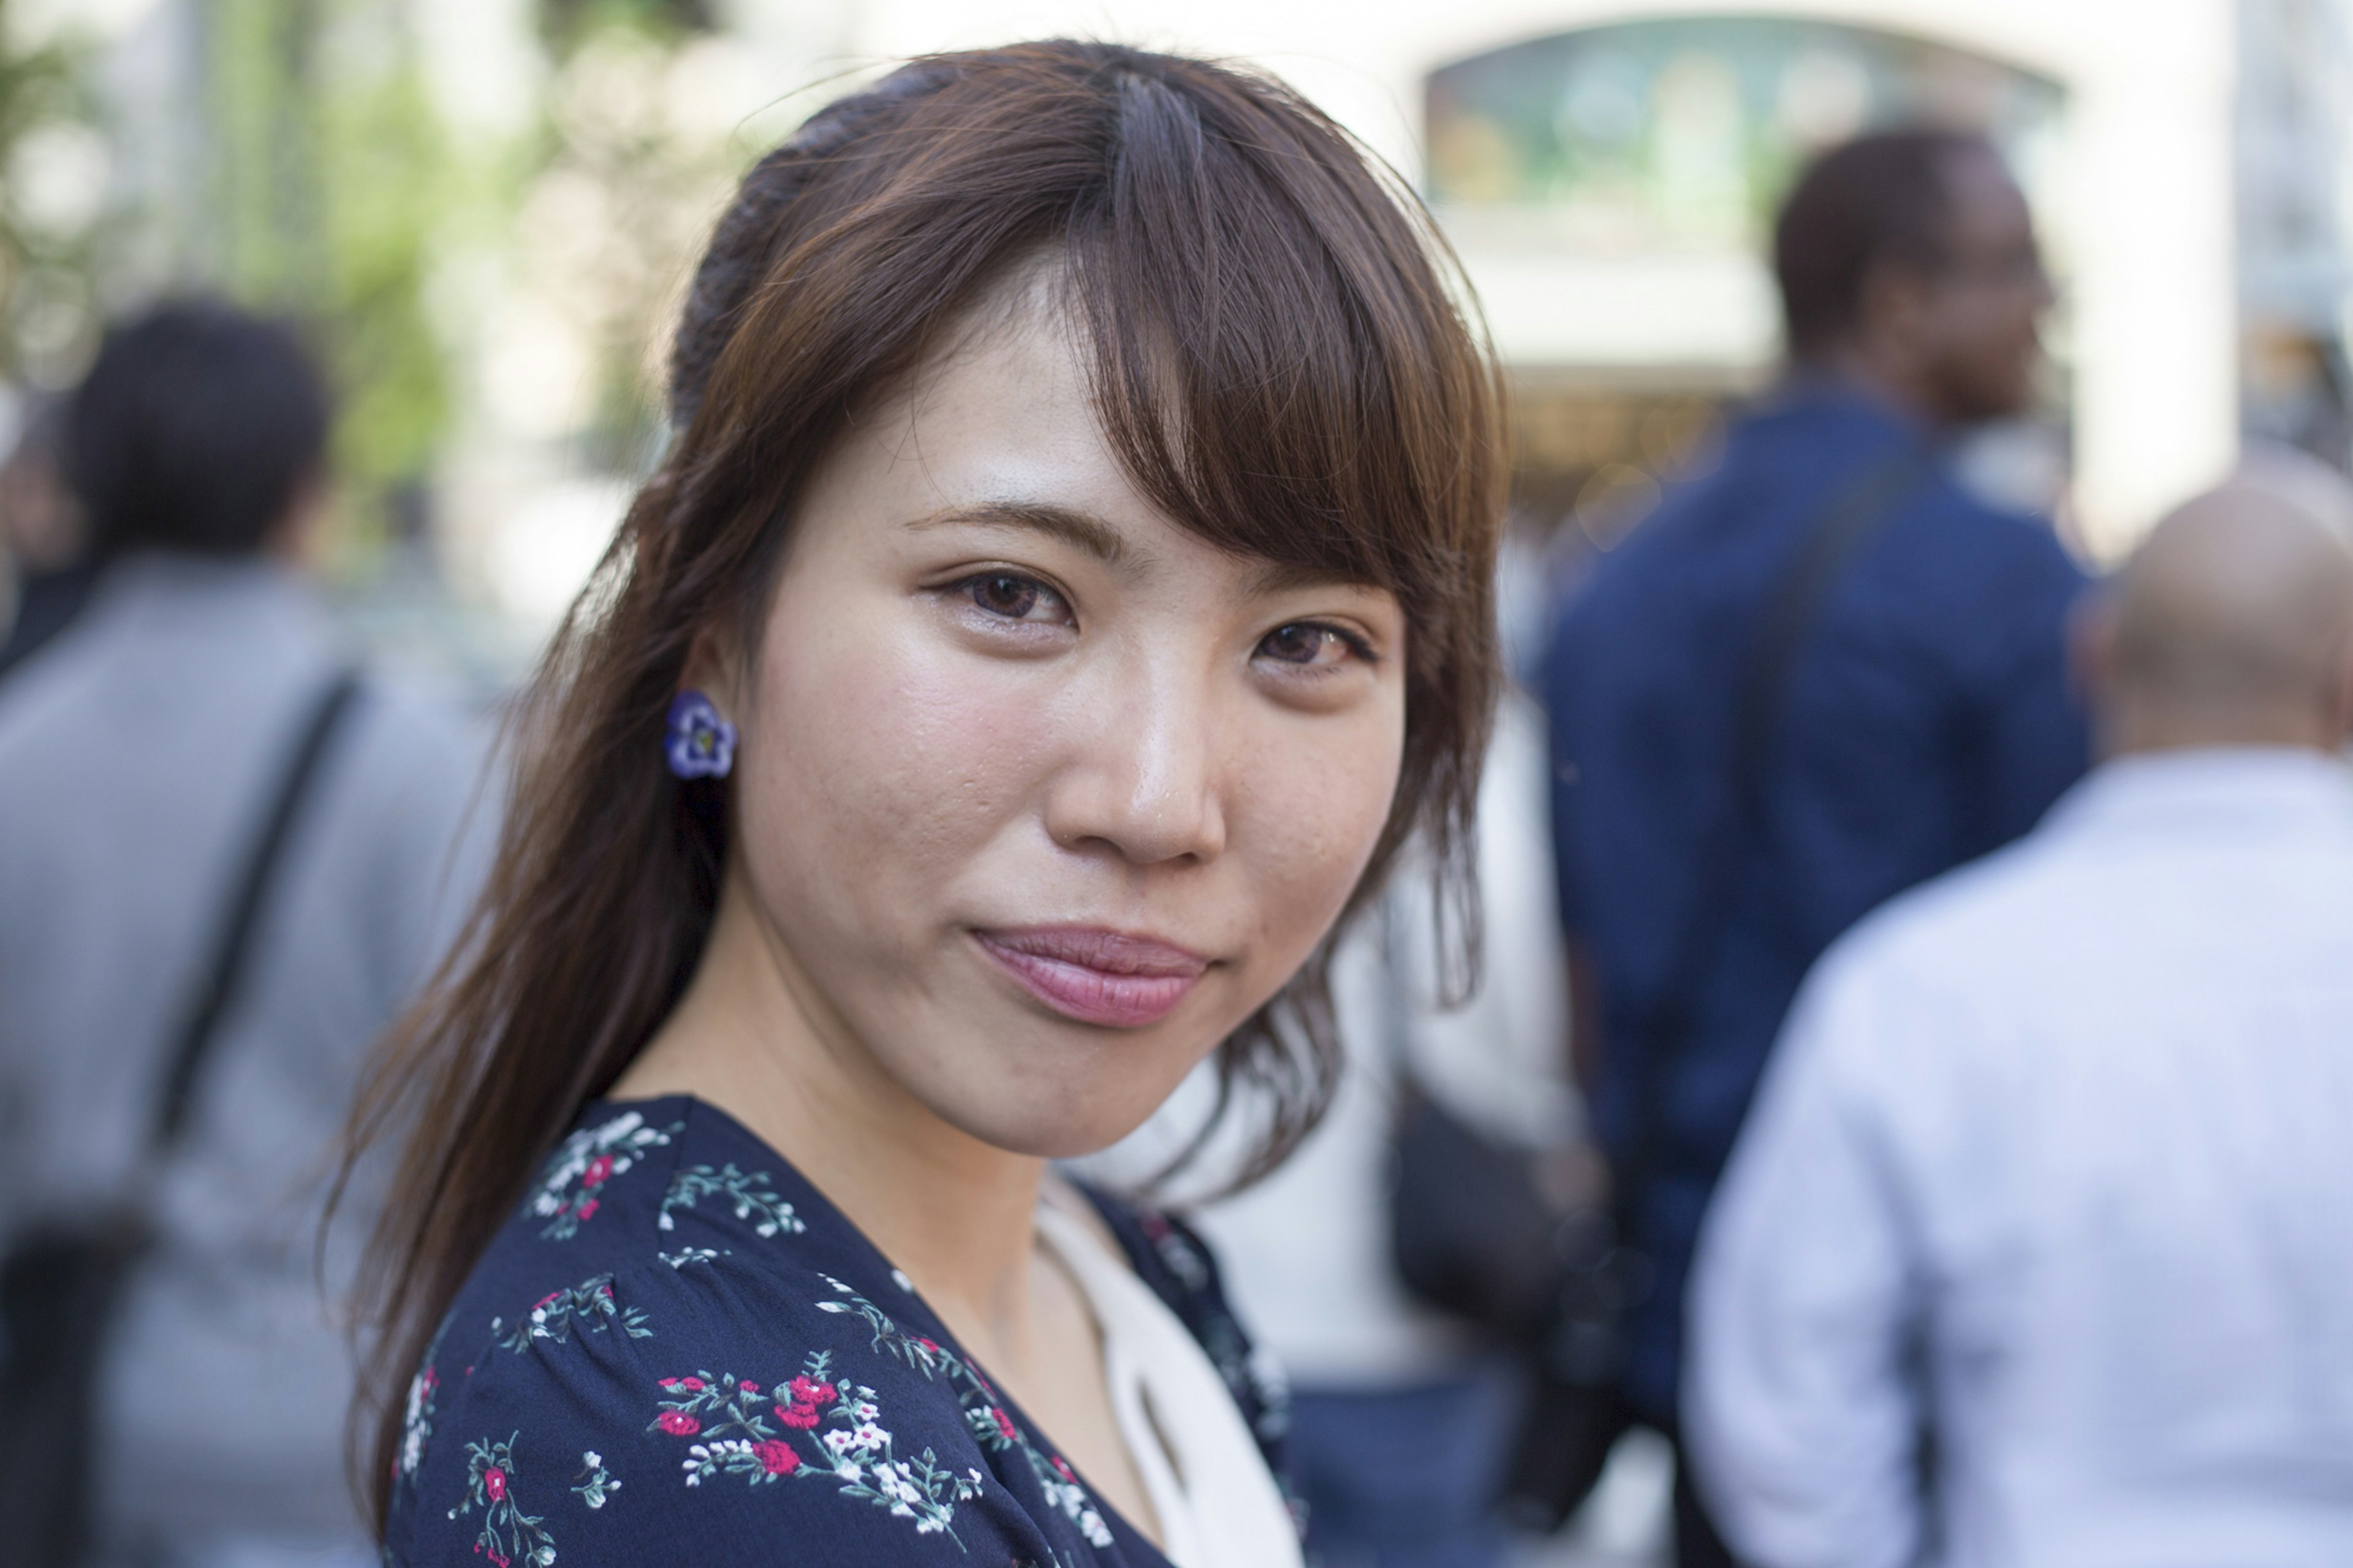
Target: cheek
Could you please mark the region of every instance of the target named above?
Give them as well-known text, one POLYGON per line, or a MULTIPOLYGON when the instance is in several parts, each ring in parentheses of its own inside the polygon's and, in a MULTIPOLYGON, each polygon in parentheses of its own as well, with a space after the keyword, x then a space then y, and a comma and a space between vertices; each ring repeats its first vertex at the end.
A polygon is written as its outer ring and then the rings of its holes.
POLYGON ((1384 710, 1313 736, 1304 745, 1296 735, 1259 748, 1250 787, 1237 804, 1252 852, 1250 881, 1259 898, 1260 951, 1284 977, 1319 941, 1358 883, 1392 808, 1402 750, 1402 713, 1384 710))
POLYGON ((870 925, 904 925, 936 900, 907 898, 910 888, 933 892, 991 843, 1027 797, 1039 747, 1023 721, 1020 693, 923 638, 917 629, 869 621, 831 630, 815 615, 775 634, 763 652, 756 731, 745 739, 744 813, 747 854, 768 861, 762 879, 776 902, 790 901, 795 886, 825 888, 853 908, 875 912, 870 925))

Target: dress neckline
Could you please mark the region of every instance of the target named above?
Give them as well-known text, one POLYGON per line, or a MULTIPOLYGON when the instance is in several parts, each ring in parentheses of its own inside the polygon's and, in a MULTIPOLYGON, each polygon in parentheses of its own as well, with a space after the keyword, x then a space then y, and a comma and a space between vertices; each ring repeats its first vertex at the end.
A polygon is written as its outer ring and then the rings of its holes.
MULTIPOLYGON (((776 1184, 802 1206, 809 1221, 828 1225, 871 1265, 871 1278, 890 1280, 902 1293, 907 1310, 918 1316, 916 1342, 952 1355, 1055 1468, 1083 1489, 1109 1530, 1124 1538, 1124 1550, 1150 1553, 1141 1560, 1141 1568, 1176 1568, 1157 1544, 1112 1503, 1103 1489, 1067 1458, 1040 1425, 971 1355, 908 1275, 812 1180, 789 1157, 715 1102, 692 1094, 675 1093, 638 1099, 597 1099, 584 1107, 575 1125, 603 1114, 636 1112, 652 1123, 658 1108, 674 1108, 691 1128, 707 1129, 743 1145, 776 1167, 776 1184)), ((1078 1189, 1092 1204, 1094 1196, 1078 1189)))

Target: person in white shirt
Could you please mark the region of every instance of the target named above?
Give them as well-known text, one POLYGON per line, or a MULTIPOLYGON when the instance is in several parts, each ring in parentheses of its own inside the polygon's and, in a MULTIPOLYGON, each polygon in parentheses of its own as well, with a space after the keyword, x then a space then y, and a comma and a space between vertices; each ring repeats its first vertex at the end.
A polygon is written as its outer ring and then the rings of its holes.
POLYGON ((2353 495, 2276 459, 2189 503, 2160 525, 2083 627, 2082 669, 2099 712, 2105 762, 2023 842, 1893 902, 1834 947, 1810 977, 1703 1235, 1682 1405, 1696 1478, 1737 1558, 1756 1568, 2297 1568, 2353 1563, 2353 780, 2340 754, 2353 726, 2353 495))

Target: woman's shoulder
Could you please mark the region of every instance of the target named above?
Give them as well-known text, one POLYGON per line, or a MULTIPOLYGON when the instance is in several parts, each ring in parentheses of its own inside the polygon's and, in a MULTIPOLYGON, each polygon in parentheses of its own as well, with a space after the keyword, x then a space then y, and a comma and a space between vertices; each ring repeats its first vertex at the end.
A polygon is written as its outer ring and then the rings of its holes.
POLYGON ((795 1563, 1155 1563, 1092 1502, 1083 1485, 938 1335, 913 1289, 783 1163, 691 1101, 659 1101, 593 1115, 559 1150, 473 1273, 410 1388, 386 1543, 395 1564, 676 1560, 769 1554, 788 1531, 795 1563))

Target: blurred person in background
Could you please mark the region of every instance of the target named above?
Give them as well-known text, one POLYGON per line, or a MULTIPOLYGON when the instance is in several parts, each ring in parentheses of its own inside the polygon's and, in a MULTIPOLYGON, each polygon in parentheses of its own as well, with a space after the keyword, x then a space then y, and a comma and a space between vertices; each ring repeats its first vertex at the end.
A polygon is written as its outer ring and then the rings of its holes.
POLYGON ((86 603, 98 571, 86 547, 79 509, 66 480, 61 461, 64 401, 55 395, 31 398, 9 454, 0 465, 0 552, 10 577, 13 605, 5 633, 0 633, 0 673, 2 677, 65 628, 86 603))
MULTIPOLYGON (((329 405, 320 377, 289 331, 213 304, 168 304, 112 332, 66 415, 64 458, 105 570, 80 618, 0 689, 0 1217, 11 1248, 33 1247, 66 1217, 132 1203, 152 1240, 113 1306, 92 1385, 41 1413, 49 1442, 69 1445, 94 1421, 91 1539, 73 1543, 83 1561, 253 1565, 360 1559, 365 1548, 341 1459, 354 1369, 314 1273, 323 1189, 361 1053, 442 952, 475 879, 461 837, 482 759, 470 724, 376 681, 355 682, 303 563, 324 492, 329 405), (243 966, 187 1090, 183 1132, 153 1169, 149 1152, 173 1071, 271 819, 282 814, 286 831, 259 889, 243 966), (278 813, 297 752, 317 760, 290 812, 278 813)), ((339 1226, 324 1258, 330 1284, 350 1272, 355 1239, 339 1226)))
MULTIPOLYGON (((1429 1094, 1457 1121, 1502 1145, 1540 1155, 1573 1148, 1580 1122, 1567 1072, 1565 980, 1551 885, 1543 730, 1532 700, 1513 690, 1502 701, 1481 784, 1477 826, 1483 975, 1465 1005, 1444 1009, 1428 887, 1408 876, 1343 941, 1333 962, 1335 1019, 1345 1058, 1328 1115, 1281 1169, 1240 1194, 1189 1210, 1187 1216, 1218 1251, 1236 1308, 1290 1388, 1290 1463, 1307 1517, 1309 1551, 1324 1568, 1501 1568, 1506 1540, 1491 1513, 1511 1420, 1513 1372, 1463 1321, 1417 1300, 1398 1273, 1390 1210, 1396 1131, 1405 1095, 1429 1094)), ((1116 1181, 1155 1172, 1201 1121, 1215 1087, 1199 1073, 1148 1125, 1092 1168, 1116 1181)), ((1219 1150, 1202 1163, 1208 1180, 1226 1165, 1219 1150)))
MULTIPOLYGON (((2024 198, 1990 145, 1969 134, 1905 130, 1872 135, 1828 152, 1803 173, 1778 219, 1773 250, 1792 364, 1780 388, 1731 430, 1720 464, 1677 492, 1576 591, 1560 619, 1546 673, 1560 898, 1572 941, 1597 1130, 1614 1166, 1621 1231, 1651 1263, 1651 1284, 1626 1321, 1624 1394, 1632 1417, 1674 1436, 1684 1273, 1703 1212, 1789 1001, 1816 956, 1854 921, 1894 894, 2021 836, 2087 765, 2087 731, 2064 675, 2064 620, 2084 581, 2043 519, 1993 510, 1957 484, 1947 460, 1953 434, 2029 406, 2041 316, 2052 300, 2024 198)), ((1677 1552, 1685 1564, 1725 1561, 1686 1478, 1677 1478, 1677 1552)))
POLYGON ((2341 752, 2353 728, 2353 492, 2313 461, 2280 457, 2186 506, 2159 526, 2086 624, 2082 660, 2105 760, 2022 844, 1898 900, 1835 946, 1808 984, 1707 1225, 1695 1277, 1685 1428, 1702 1481, 1732 1544, 1755 1567, 2319 1567, 2353 1562, 2353 780, 2341 752))

